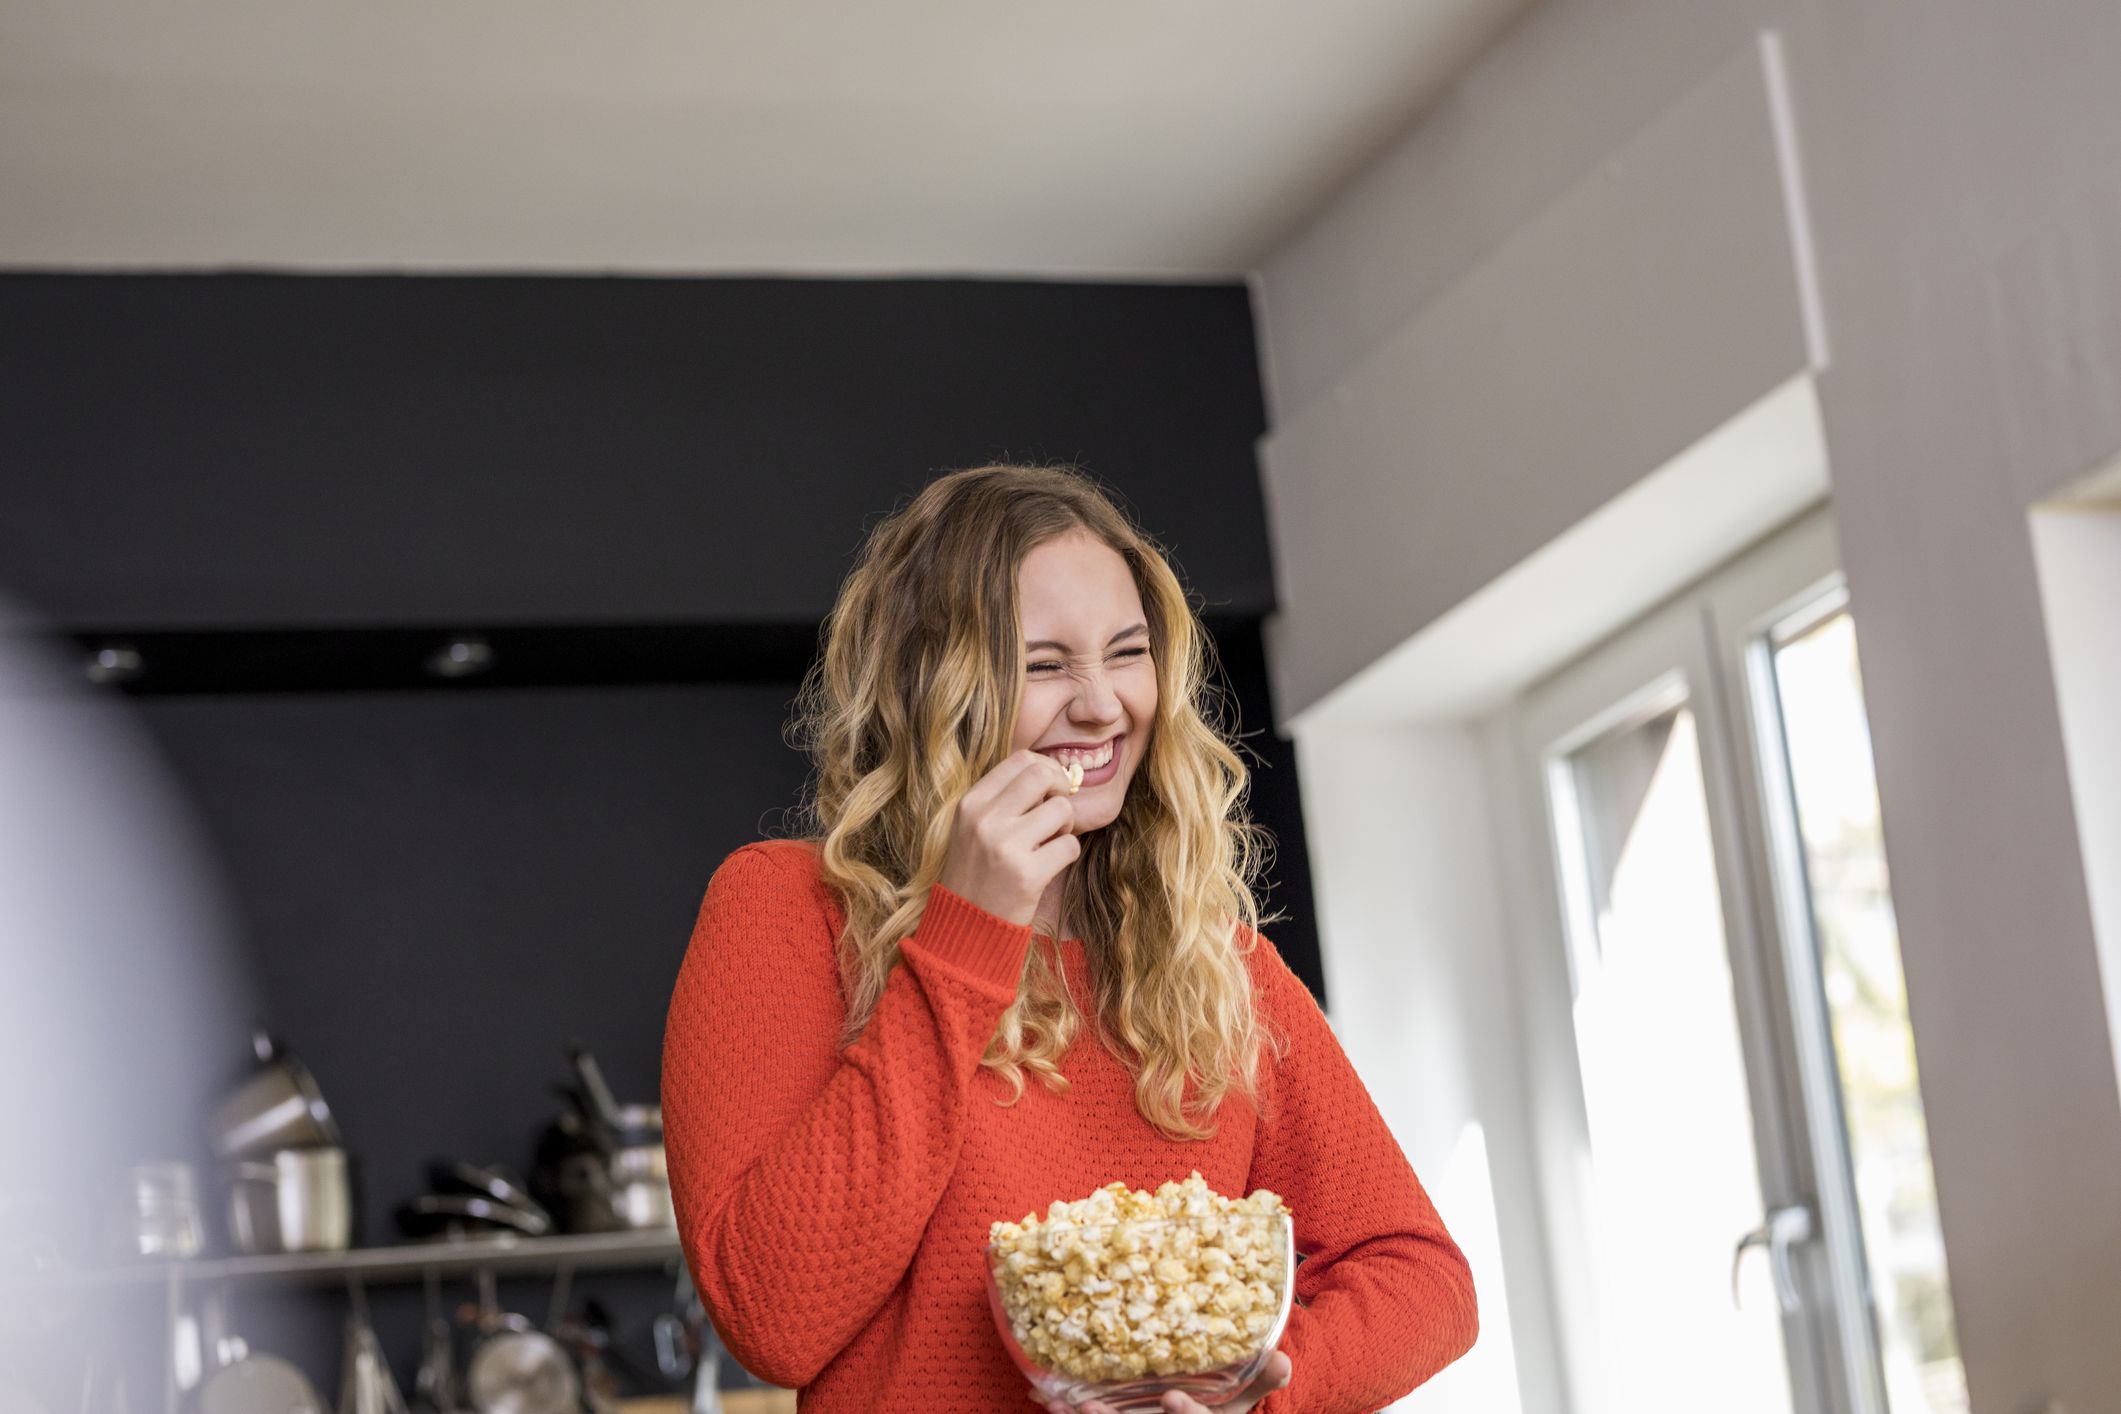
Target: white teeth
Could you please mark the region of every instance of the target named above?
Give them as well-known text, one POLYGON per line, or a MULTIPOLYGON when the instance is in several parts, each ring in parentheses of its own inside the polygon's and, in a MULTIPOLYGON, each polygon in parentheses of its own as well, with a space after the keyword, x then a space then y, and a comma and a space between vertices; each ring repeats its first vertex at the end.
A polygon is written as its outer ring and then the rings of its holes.
POLYGON ((1050 753, 1060 764, 1079 763, 1085 770, 1098 769, 1111 761, 1115 745, 1109 743, 1094 752, 1072 749, 1061 750, 1050 753))

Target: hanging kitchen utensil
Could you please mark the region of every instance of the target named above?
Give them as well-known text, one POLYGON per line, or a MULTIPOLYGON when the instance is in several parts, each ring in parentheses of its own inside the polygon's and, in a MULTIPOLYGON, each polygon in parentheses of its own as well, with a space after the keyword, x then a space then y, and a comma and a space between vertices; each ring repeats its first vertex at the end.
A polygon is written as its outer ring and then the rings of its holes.
POLYGON ((675 1383, 689 1373, 693 1376, 691 1414, 722 1414, 723 1405, 719 1395, 720 1345, 692 1279, 689 1267, 681 1262, 672 1301, 673 1310, 657 1317, 654 1328, 658 1365, 664 1375, 675 1383))
POLYGON ((251 1352, 242 1337, 229 1334, 224 1294, 216 1287, 203 1298, 201 1316, 211 1370, 204 1376, 186 1408, 194 1414, 327 1414, 325 1403, 300 1369, 283 1357, 251 1352))
POLYGON ((614 1352, 609 1314, 595 1298, 588 1298, 580 1315, 569 1312, 549 1322, 548 1329, 569 1351, 576 1361, 581 1375, 584 1397, 590 1414, 617 1414, 620 1402, 619 1384, 612 1365, 628 1363, 614 1352))
POLYGON ((200 1384, 193 1407, 201 1414, 325 1414, 326 1405, 301 1370, 289 1361, 271 1354, 247 1354, 211 1374, 200 1384))
POLYGON ((460 1407, 454 1363, 453 1330, 442 1309, 440 1297, 440 1274, 430 1268, 425 1274, 426 1304, 426 1324, 422 1354, 415 1378, 413 1406, 424 1414, 456 1414, 460 1407))
POLYGON ((665 1379, 674 1383, 683 1379, 691 1373, 697 1357, 680 1316, 673 1312, 662 1312, 655 1317, 651 1327, 658 1368, 665 1379))
POLYGON ((357 1279, 349 1279, 350 1308, 345 1329, 345 1349, 342 1379, 336 1414, 410 1414, 369 1320, 365 1293, 357 1279))
POLYGON ((562 1344, 520 1315, 499 1310, 491 1268, 479 1271, 480 1304, 477 1322, 482 1333, 467 1362, 465 1385, 468 1401, 481 1414, 581 1414, 581 1385, 573 1363, 562 1344))

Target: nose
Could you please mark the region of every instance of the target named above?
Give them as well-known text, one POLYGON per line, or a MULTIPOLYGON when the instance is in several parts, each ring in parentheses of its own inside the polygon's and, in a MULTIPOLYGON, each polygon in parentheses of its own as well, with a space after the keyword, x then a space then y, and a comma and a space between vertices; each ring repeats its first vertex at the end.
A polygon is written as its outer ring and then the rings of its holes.
POLYGON ((1102 667, 1078 676, 1079 685, 1071 706, 1071 717, 1078 722, 1103 724, 1115 722, 1122 714, 1122 706, 1117 694, 1110 685, 1102 667))

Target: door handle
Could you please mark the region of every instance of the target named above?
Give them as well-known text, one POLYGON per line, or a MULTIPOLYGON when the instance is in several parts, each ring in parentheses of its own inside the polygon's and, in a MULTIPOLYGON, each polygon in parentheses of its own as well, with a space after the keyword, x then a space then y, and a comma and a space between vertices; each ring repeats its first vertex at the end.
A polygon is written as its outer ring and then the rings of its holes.
POLYGON ((1812 1209, 1803 1204, 1794 1204, 1771 1211, 1762 1225, 1741 1237, 1735 1247, 1732 1266, 1733 1307, 1742 1307, 1739 1291, 1740 1264, 1747 1247, 1763 1244, 1767 1247, 1779 1303, 1785 1315, 1795 1315, 1801 1304, 1801 1294, 1797 1286, 1790 1257, 1790 1249, 1795 1243, 1810 1240, 1813 1235, 1812 1209))

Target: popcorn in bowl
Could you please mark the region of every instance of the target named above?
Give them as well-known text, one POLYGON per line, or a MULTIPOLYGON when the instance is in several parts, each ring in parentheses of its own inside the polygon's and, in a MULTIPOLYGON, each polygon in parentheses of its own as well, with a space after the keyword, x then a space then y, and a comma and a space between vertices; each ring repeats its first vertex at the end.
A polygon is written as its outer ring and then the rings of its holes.
POLYGON ((1213 1192, 1197 1170, 1184 1182, 1166 1182, 1154 1194, 1115 1181, 1085 1199, 1051 1203, 1046 1217, 992 1223, 985 1267, 990 1304, 1005 1346, 1041 1398, 1074 1404, 1093 1398, 1121 1411, 1159 1409, 1162 1391, 1181 1388, 1203 1403, 1224 1402, 1256 1379, 1286 1324, 1292 1296, 1293 1236, 1290 1211, 1279 1196, 1264 1188, 1238 1200, 1213 1192))

